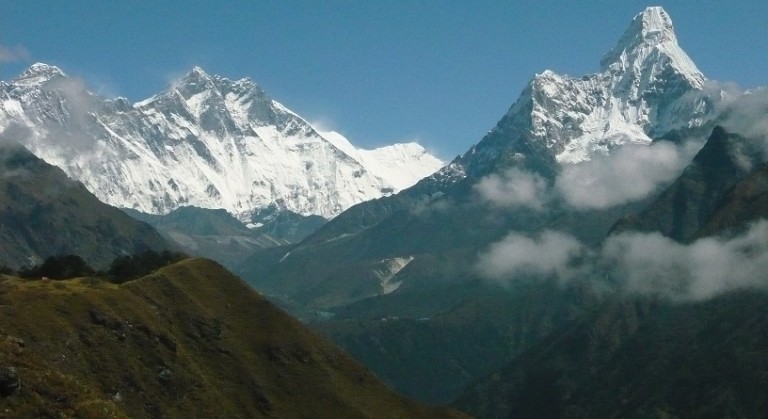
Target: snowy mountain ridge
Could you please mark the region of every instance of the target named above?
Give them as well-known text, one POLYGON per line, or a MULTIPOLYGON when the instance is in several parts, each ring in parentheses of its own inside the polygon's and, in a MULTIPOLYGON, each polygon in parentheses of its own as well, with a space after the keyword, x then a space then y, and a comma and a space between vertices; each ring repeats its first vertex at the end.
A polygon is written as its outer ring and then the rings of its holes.
POLYGON ((298 115, 270 97, 248 78, 235 81, 209 74, 197 66, 162 93, 132 105, 124 98, 104 99, 89 92, 83 83, 69 77, 57 67, 37 63, 10 82, 0 84, 0 130, 2 136, 22 143, 34 153, 81 182, 105 203, 156 214, 166 213, 181 206, 192 205, 205 208, 223 208, 247 223, 260 210, 287 210, 304 215, 319 215, 329 218, 357 203, 399 191, 440 168, 443 163, 415 143, 398 144, 373 150, 359 150, 339 133, 322 133, 298 115))
POLYGON ((414 184, 413 179, 420 179, 434 172, 432 169, 437 162, 435 157, 430 154, 422 146, 415 142, 401 143, 380 147, 372 150, 360 149, 355 148, 343 135, 334 131, 318 133, 338 148, 359 162, 375 175, 391 185, 397 190, 402 190, 414 184), (424 164, 412 164, 419 161, 424 164), (432 170, 426 172, 425 168, 432 170))
POLYGON ((533 166, 550 168, 562 164, 575 164, 589 160, 595 155, 606 154, 625 143, 649 144, 652 140, 674 129, 699 126, 716 116, 726 94, 717 83, 707 80, 678 44, 671 18, 661 7, 648 7, 634 18, 616 45, 600 61, 600 72, 576 78, 547 70, 535 75, 514 104, 484 139, 435 175, 435 179, 454 179, 458 176, 483 175, 493 168, 503 155, 506 160, 535 162, 533 166))
POLYGON ((649 144, 654 136, 659 136, 673 129, 700 125, 707 117, 712 115, 713 99, 704 92, 705 78, 685 52, 679 47, 670 16, 660 7, 650 7, 636 16, 618 43, 601 61, 601 72, 578 78, 563 76, 547 71, 535 76, 531 84, 530 99, 533 103, 532 132, 535 139, 542 141, 560 163, 574 163, 587 160, 595 153, 605 153, 625 143, 649 144))

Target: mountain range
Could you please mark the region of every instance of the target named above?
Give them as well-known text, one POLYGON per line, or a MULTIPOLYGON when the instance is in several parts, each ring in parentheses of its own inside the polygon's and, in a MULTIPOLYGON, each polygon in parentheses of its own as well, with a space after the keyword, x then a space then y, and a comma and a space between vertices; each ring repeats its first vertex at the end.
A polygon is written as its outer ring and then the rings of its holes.
POLYGON ((69 77, 57 67, 39 63, 33 65, 12 81, 0 83, 0 131, 83 184, 106 204, 153 214, 165 214, 184 205, 226 210, 244 223, 258 225, 263 222, 264 214, 288 211, 304 216, 333 217, 353 204, 397 192, 438 169, 443 163, 415 143, 396 144, 372 150, 357 149, 340 133, 319 131, 305 120, 269 96, 250 79, 233 80, 208 74, 197 66, 167 90, 133 105, 123 98, 102 98, 90 92, 81 80, 69 77))
MULTIPOLYGON (((94 190, 94 194, 158 228, 164 237, 226 262, 245 282, 348 352, 391 388, 421 401, 449 405, 479 417, 764 417, 768 401, 758 390, 765 387, 768 322, 762 310, 768 285, 768 174, 768 88, 743 92, 705 77, 678 43, 671 18, 662 7, 649 7, 634 17, 614 48, 601 58, 598 72, 577 78, 547 70, 534 76, 496 125, 477 144, 442 168, 423 169, 430 157, 415 146, 395 146, 380 151, 357 150, 338 134, 319 131, 272 99, 249 80, 232 81, 194 69, 165 92, 133 105, 122 99, 99 99, 54 67, 38 64, 2 88, 1 135, 18 141, 94 190), (270 156, 257 171, 255 156, 270 156)), ((217 265, 201 260, 188 260, 119 286, 85 278, 57 286, 4 282, 11 293, 22 290, 61 292, 72 298, 88 283, 105 301, 141 299, 123 309, 90 317, 139 343, 145 334, 164 346, 169 334, 192 355, 207 350, 225 368, 247 372, 241 383, 257 383, 244 406, 278 417, 294 401, 296 381, 319 385, 308 392, 339 401, 308 414, 340 410, 351 416, 370 416, 370 406, 355 405, 344 371, 363 378, 359 369, 333 371, 337 356, 306 349, 326 345, 313 338, 289 346, 276 330, 305 331, 293 319, 290 327, 271 305, 252 296, 217 265), (240 352, 237 342, 254 343, 253 325, 269 337, 240 352), (335 383, 343 395, 328 395, 318 388, 335 383), (268 365, 269 378, 242 366, 268 365), (268 358, 238 364, 257 353, 268 358), (250 310, 255 306, 268 306, 271 314, 250 310), (121 324, 145 324, 134 332, 121 324)), ((88 392, 111 409, 103 394, 131 394, 125 412, 176 413, 165 400, 147 401, 138 389, 152 388, 145 374, 131 380, 108 374, 88 392)), ((154 378, 180 380, 167 396, 196 395, 195 382, 218 382, 218 372, 197 368, 206 379, 190 374, 182 359, 161 359, 154 378)), ((425 408, 394 399, 405 417, 418 417, 425 408)), ((146 370, 154 356, 139 350, 129 365, 146 370)), ((77 335, 81 343, 99 335, 87 327, 77 335)), ((78 208, 65 196, 55 196, 58 204, 78 208)), ((80 310, 79 304, 55 309, 66 314, 80 310)), ((378 387, 372 399, 391 397, 378 387)), ((40 356, 49 362, 66 367, 66 362, 40 356)), ((92 368, 115 365, 111 359, 92 368)))
MULTIPOLYGON (((760 286, 762 259, 739 253, 746 246, 761 255, 760 228, 751 224, 768 214, 768 208, 751 208, 745 199, 760 203, 764 136, 764 89, 741 93, 705 77, 678 44, 670 16, 660 7, 649 7, 635 17, 619 41, 600 61, 600 72, 577 78, 546 71, 533 77, 511 108, 478 144, 434 174, 398 194, 350 207, 298 244, 258 251, 235 270, 244 278, 340 344, 396 388, 419 399, 443 404, 458 396, 464 387, 493 373, 580 323, 592 327, 617 306, 603 301, 657 295, 664 307, 679 300, 711 298, 729 290, 760 286), (711 266, 712 274, 705 274, 692 260, 711 266), (719 266, 734 266, 731 279, 719 266)), ((505 409, 501 399, 493 399, 498 409, 470 409, 470 404, 455 404, 483 417, 502 417, 518 410, 505 409)), ((524 390, 534 392, 548 378, 536 376, 544 381, 526 381, 524 390)))
MULTIPOLYGON (((431 176, 399 194, 355 206, 327 223, 299 245, 271 250, 266 260, 257 254, 251 263, 244 263, 240 271, 245 278, 259 278, 255 285, 274 295, 290 295, 293 289, 313 298, 338 291, 346 292, 350 284, 365 291, 339 302, 346 304, 385 292, 375 272, 388 260, 407 259, 412 269, 420 264, 420 255, 449 251, 464 252, 471 259, 478 249, 501 238, 508 231, 536 232, 545 228, 563 228, 592 243, 601 240, 628 207, 637 206, 665 181, 670 182, 686 163, 678 156, 673 168, 665 167, 668 177, 652 184, 642 195, 610 206, 593 201, 599 197, 588 182, 600 182, 595 173, 584 173, 576 169, 601 162, 619 149, 655 152, 651 138, 675 130, 706 132, 708 124, 719 116, 726 94, 712 82, 708 82, 677 44, 670 17, 660 8, 652 7, 637 16, 617 44, 601 61, 602 72, 577 79, 547 71, 534 77, 518 99, 496 125, 478 144, 431 176), (572 196, 578 191, 587 202, 579 205, 597 211, 586 218, 574 208, 572 196), (309 268, 301 264, 330 258, 340 263, 309 268), (314 272, 310 282, 301 272, 314 272), (313 292, 314 280, 321 289, 313 292)), ((396 283, 406 284, 394 275, 406 278, 409 268, 390 273, 396 283)))

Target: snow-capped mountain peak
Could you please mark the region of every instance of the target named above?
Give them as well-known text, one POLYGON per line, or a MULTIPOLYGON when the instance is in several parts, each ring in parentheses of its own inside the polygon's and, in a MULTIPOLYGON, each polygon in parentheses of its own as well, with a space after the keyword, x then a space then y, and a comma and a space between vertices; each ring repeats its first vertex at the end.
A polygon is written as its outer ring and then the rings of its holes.
POLYGON ((369 150, 356 148, 340 133, 333 131, 320 132, 321 135, 339 149, 359 162, 369 170, 373 175, 382 179, 396 190, 401 190, 413 185, 412 179, 420 179, 433 173, 443 165, 442 161, 430 154, 422 146, 415 142, 403 143, 398 143, 369 150), (415 161, 421 164, 410 164, 415 161))
POLYGON ((12 81, 15 85, 28 87, 31 86, 40 85, 57 78, 68 77, 62 70, 55 66, 42 63, 35 63, 28 68, 12 81))
POLYGON ((648 34, 663 33, 674 36, 674 30, 671 19, 664 9, 659 6, 650 6, 640 13, 634 18, 642 21, 642 32, 646 37, 648 34))
POLYGON ((654 45, 663 42, 677 42, 674 27, 671 19, 664 9, 658 6, 646 8, 644 11, 636 15, 629 26, 620 39, 616 47, 606 55, 603 61, 612 56, 620 55, 623 50, 630 50, 641 48, 643 44, 654 45))
POLYGON ((187 74, 185 78, 194 77, 209 78, 212 76, 209 76, 207 72, 199 66, 193 66, 192 68, 187 74))
POLYGON ((679 46, 671 18, 662 7, 655 6, 647 8, 636 16, 615 47, 604 56, 601 61, 601 68, 603 72, 637 72, 661 61, 668 61, 670 65, 694 87, 700 89, 703 85, 705 78, 690 58, 679 46))
POLYGON ((497 166, 496 162, 501 159, 512 165, 522 161, 551 174, 556 163, 577 163, 590 159, 596 154, 605 154, 625 143, 649 144, 653 139, 674 129, 698 126, 714 116, 722 93, 717 89, 708 89, 705 77, 678 44, 671 18, 661 7, 649 7, 635 17, 616 45, 602 59, 600 72, 577 78, 547 70, 534 76, 507 113, 482 141, 454 163, 462 165, 463 173, 481 175, 497 166))
POLYGON ((124 99, 104 99, 87 92, 82 82, 73 82, 53 66, 35 65, 9 84, 0 84, 0 133, 13 126, 26 128, 12 130, 26 135, 20 140, 34 153, 79 180, 103 201, 116 206, 133 208, 150 213, 166 213, 182 206, 192 205, 205 208, 223 208, 244 221, 265 209, 331 217, 357 203, 395 192, 414 183, 443 165, 440 161, 408 145, 407 152, 381 152, 339 147, 322 135, 304 119, 267 95, 258 85, 249 79, 232 80, 207 73, 197 66, 161 93, 130 106, 124 99), (71 140, 83 144, 73 152, 71 140), (52 83, 44 75, 62 79, 52 83), (27 83, 36 78, 36 84, 27 83))
POLYGON ((50 65, 43 63, 38 62, 38 63, 33 64, 19 76, 16 80, 23 78, 36 77, 40 76, 49 78, 58 76, 65 77, 67 76, 61 69, 56 66, 50 65))

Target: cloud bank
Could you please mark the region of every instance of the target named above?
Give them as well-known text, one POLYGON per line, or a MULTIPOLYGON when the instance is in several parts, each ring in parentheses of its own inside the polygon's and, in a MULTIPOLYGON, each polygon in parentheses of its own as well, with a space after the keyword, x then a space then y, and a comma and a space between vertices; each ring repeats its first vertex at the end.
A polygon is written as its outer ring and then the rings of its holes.
POLYGON ((591 160, 577 164, 564 166, 563 171, 556 181, 555 188, 567 204, 577 209, 603 209, 642 199, 676 178, 691 159, 696 148, 690 146, 680 147, 666 141, 660 141, 647 145, 626 144, 607 156, 597 156, 591 160))
POLYGON ((762 87, 742 95, 736 100, 729 104, 729 108, 724 114, 725 116, 721 124, 727 131, 741 134, 749 138, 757 139, 762 146, 763 160, 768 156, 768 87, 762 87))
POLYGON ((625 233, 609 238, 602 249, 601 258, 609 266, 615 266, 613 273, 629 293, 656 294, 675 299, 703 300, 731 290, 746 288, 768 288, 768 221, 763 220, 755 224, 743 235, 731 239, 705 238, 688 245, 678 243, 659 234, 625 233))
POLYGON ((768 289, 768 221, 762 220, 752 225, 746 233, 734 238, 704 238, 687 245, 676 242, 658 233, 626 232, 609 237, 600 248, 590 249, 571 236, 560 232, 548 231, 537 237, 532 238, 513 233, 493 245, 478 258, 476 269, 481 276, 496 282, 506 283, 532 277, 548 278, 555 274, 562 283, 573 280, 603 281, 608 277, 617 292, 641 295, 652 295, 678 301, 707 299, 732 290, 751 288, 768 289))
POLYGON ((702 146, 702 142, 690 140, 678 145, 665 141, 658 141, 649 145, 627 144, 616 149, 609 155, 596 155, 592 160, 574 164, 565 165, 552 186, 542 176, 516 168, 511 168, 501 174, 491 174, 481 179, 474 188, 480 199, 497 207, 510 209, 525 208, 541 211, 555 201, 560 201, 577 210, 599 210, 621 205, 645 198, 676 179, 702 146))

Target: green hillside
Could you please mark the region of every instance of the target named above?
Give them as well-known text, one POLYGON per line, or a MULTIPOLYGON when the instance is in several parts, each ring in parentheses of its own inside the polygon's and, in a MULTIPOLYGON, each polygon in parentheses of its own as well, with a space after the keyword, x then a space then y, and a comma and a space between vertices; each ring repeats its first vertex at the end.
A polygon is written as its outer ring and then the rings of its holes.
POLYGON ((398 395, 378 381, 369 371, 266 300, 213 261, 189 258, 140 279, 117 285, 93 277, 58 281, 32 281, 7 276, 0 280, 0 373, 0 410, 6 417, 99 417, 132 418, 151 417, 249 418, 264 417, 299 418, 433 418, 462 417, 445 409, 427 408, 398 395))

